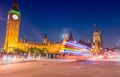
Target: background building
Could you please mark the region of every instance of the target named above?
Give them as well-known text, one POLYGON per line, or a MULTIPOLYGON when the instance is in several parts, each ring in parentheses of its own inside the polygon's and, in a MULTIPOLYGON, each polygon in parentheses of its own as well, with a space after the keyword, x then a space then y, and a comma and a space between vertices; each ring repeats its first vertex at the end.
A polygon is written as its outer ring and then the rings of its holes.
POLYGON ((18 4, 16 0, 14 0, 14 2, 11 9, 8 14, 7 24, 6 29, 6 33, 4 45, 4 50, 9 53, 9 52, 13 52, 15 48, 19 48, 25 51, 29 51, 27 50, 32 47, 36 47, 41 49, 44 48, 49 49, 47 50, 51 53, 55 53, 58 52, 61 48, 61 44, 59 43, 52 42, 48 41, 46 33, 44 36, 43 41, 44 42, 33 42, 26 39, 22 39, 22 38, 19 40, 18 41, 19 35, 20 21, 21 17, 20 16, 20 12, 18 6, 18 4))
MULTIPOLYGON (((21 49, 27 52, 29 52, 29 49, 32 48, 36 47, 37 48, 42 49, 46 49, 47 52, 52 53, 58 53, 65 48, 63 48, 64 46, 63 42, 74 42, 75 45, 75 41, 77 45, 79 42, 79 45, 83 46, 83 48, 87 46, 91 48, 92 45, 90 44, 92 44, 90 40, 88 40, 88 42, 83 41, 85 40, 81 40, 78 42, 77 43, 73 37, 72 32, 69 33, 69 35, 68 40, 65 34, 64 36, 64 40, 63 38, 62 42, 53 42, 49 41, 46 34, 44 35, 43 40, 42 42, 36 42, 30 41, 25 38, 25 39, 20 38, 20 41, 19 38, 19 30, 20 26, 21 12, 19 11, 18 4, 16 0, 14 0, 14 2, 11 9, 8 14, 7 24, 6 29, 6 33, 4 45, 4 49, 7 53, 14 52, 14 49, 17 48, 21 49)), ((99 52, 101 51, 99 50, 103 48, 102 37, 102 35, 100 30, 95 30, 97 31, 93 32, 93 41, 94 45, 95 49, 94 47, 94 52, 98 53, 99 52)))
POLYGON ((93 32, 93 47, 94 51, 92 52, 97 53, 98 53, 103 50, 103 43, 102 38, 102 34, 100 29, 96 30, 93 32))

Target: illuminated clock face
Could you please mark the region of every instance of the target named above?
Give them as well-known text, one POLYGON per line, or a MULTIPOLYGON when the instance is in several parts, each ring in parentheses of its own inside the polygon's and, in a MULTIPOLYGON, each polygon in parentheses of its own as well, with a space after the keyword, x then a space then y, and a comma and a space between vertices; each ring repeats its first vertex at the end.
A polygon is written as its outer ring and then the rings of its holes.
POLYGON ((18 20, 18 16, 15 14, 13 14, 12 17, 14 20, 18 20))

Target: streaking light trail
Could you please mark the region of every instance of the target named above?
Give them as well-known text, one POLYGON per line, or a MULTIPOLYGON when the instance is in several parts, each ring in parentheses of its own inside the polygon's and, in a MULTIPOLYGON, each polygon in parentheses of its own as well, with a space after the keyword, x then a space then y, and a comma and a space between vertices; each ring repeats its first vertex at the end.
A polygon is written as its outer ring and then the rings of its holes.
POLYGON ((86 53, 86 55, 90 54, 90 48, 88 46, 77 43, 71 42, 68 42, 64 43, 64 46, 63 53, 66 53, 78 55, 85 55, 86 53))

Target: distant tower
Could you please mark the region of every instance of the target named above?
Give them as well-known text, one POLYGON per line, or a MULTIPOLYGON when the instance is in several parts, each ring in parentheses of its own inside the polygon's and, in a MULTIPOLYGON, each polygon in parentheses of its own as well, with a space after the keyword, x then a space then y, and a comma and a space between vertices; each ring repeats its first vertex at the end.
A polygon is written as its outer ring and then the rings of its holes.
POLYGON ((11 9, 8 14, 7 24, 6 29, 6 34, 4 44, 4 49, 8 52, 12 52, 14 47, 18 47, 17 46, 19 34, 19 30, 20 20, 20 12, 18 8, 18 4, 16 0, 14 0, 14 2, 11 9))
POLYGON ((69 37, 69 41, 74 41, 72 34, 72 32, 70 32, 69 37))
POLYGON ((26 36, 24 36, 23 42, 26 43, 28 42, 28 40, 26 36))
POLYGON ((65 33, 63 36, 64 40, 63 38, 63 42, 64 44, 67 40, 67 37, 65 33))
POLYGON ((48 40, 47 39, 47 35, 45 33, 43 41, 44 44, 47 44, 48 40))
POLYGON ((100 29, 99 29, 93 32, 93 42, 95 45, 95 49, 96 47, 95 52, 101 52, 99 51, 103 49, 103 47, 102 34, 100 29))

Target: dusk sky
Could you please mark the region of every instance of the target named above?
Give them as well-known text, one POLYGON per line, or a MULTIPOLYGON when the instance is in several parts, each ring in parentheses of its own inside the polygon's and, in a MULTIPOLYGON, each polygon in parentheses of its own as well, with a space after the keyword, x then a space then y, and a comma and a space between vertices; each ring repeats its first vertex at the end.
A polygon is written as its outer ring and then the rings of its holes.
MULTIPOLYGON (((18 37, 24 38, 24 35, 28 40, 35 41, 42 41, 44 34, 47 34, 48 39, 51 41, 58 41, 63 39, 62 35, 65 33, 68 34, 72 31, 74 39, 78 41, 81 39, 86 39, 84 40, 91 39, 92 41, 92 31, 98 28, 100 28, 102 31, 104 47, 113 47, 117 44, 120 44, 120 4, 119 0, 75 0, 17 0, 19 5, 19 8, 21 12, 20 34, 20 36, 18 37)), ((7 19, 7 15, 12 6, 13 0, 0 0, 0 48, 2 48, 4 41, 5 32, 6 28, 7 19)))

